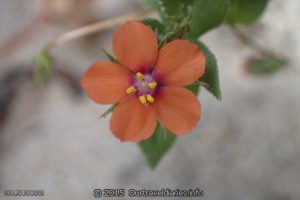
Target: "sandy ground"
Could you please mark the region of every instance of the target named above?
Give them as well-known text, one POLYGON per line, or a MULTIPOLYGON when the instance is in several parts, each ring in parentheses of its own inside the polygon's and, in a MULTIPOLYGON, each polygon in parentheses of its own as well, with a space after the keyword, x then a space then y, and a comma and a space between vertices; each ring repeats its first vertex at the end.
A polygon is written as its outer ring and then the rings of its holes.
MULTIPOLYGON (((42 199, 93 199, 92 192, 94 188, 135 188, 139 189, 182 188, 201 188, 205 194, 203 199, 216 200, 230 199, 235 200, 297 200, 300 195, 300 126, 299 122, 300 114, 300 72, 300 37, 299 20, 300 0, 272 0, 260 23, 249 28, 250 35, 265 46, 289 58, 289 66, 279 73, 266 78, 249 76, 243 73, 241 67, 247 57, 256 53, 234 37, 227 27, 223 26, 207 35, 203 39, 217 57, 220 68, 220 76, 223 94, 223 99, 220 103, 210 94, 203 90, 199 96, 203 109, 203 119, 197 128, 190 134, 179 139, 173 148, 154 171, 149 169, 139 148, 133 143, 121 143, 110 132, 108 127, 109 117, 101 120, 97 118, 107 107, 95 104, 85 96, 79 98, 73 94, 62 79, 56 77, 50 84, 44 87, 37 87, 28 81, 22 88, 18 96, 13 103, 10 115, 0 134, 0 189, 45 189, 45 195, 42 199)), ((101 46, 111 50, 111 32, 107 31, 94 45, 95 47, 85 50, 80 42, 74 42, 57 49, 56 54, 59 63, 67 63, 66 68, 80 77, 91 62, 104 57, 98 53, 101 46)), ((0 42, 33 18, 32 13, 39 7, 20 0, 0 0, 0 42)), ((48 41, 56 35, 75 25, 52 27, 42 27, 29 45, 25 45, 13 54, 1 59, 0 76, 12 68, 31 64, 33 55, 48 41)), ((96 3, 99 7, 104 2, 105 15, 118 15, 111 3, 118 5, 118 11, 124 6, 124 11, 131 10, 124 2, 120 5, 113 1, 100 1, 96 3)), ((0 199, 6 199, 1 191, 0 199)))

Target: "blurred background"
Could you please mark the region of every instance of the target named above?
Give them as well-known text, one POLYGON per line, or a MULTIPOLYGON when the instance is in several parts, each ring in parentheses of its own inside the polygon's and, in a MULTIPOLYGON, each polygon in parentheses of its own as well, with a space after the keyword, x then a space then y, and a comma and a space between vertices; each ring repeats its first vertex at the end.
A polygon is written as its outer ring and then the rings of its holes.
POLYGON ((246 34, 260 44, 287 59, 287 65, 277 73, 265 76, 250 73, 246 65, 253 58, 258 56, 256 51, 246 45, 225 25, 208 33, 202 38, 218 60, 223 99, 220 103, 208 92, 202 89, 199 98, 202 103, 202 120, 192 133, 179 138, 174 146, 162 160, 155 170, 150 169, 138 146, 133 143, 122 143, 111 134, 109 128, 109 117, 102 119, 98 118, 107 108, 88 99, 80 87, 79 80, 91 63, 104 58, 101 47, 111 51, 112 28, 65 44, 55 50, 55 72, 51 81, 43 86, 35 84, 32 80, 32 71, 34 67, 33 57, 52 39, 69 30, 98 21, 144 9, 138 0, 0 0, 0 187, 1 191, 0 199, 5 199, 2 191, 6 189, 38 189, 45 190, 45 196, 40 199, 93 199, 92 191, 96 188, 130 188, 143 189, 178 188, 186 189, 200 187, 204 192, 204 199, 225 200, 298 200, 300 195, 300 84, 300 31, 299 27, 300 13, 300 0, 271 0, 259 23, 242 29, 246 34))

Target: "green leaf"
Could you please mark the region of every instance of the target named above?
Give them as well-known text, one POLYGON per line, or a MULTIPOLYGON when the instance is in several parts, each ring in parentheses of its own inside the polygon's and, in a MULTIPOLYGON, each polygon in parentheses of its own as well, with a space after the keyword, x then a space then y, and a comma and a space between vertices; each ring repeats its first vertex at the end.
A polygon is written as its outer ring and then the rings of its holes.
POLYGON ((139 143, 139 145, 143 152, 151 168, 155 168, 164 155, 165 155, 174 143, 176 139, 176 136, 162 126, 160 122, 159 122, 153 135, 152 137, 147 140, 145 140, 139 143))
POLYGON ((200 82, 199 84, 197 83, 198 84, 193 84, 186 86, 186 88, 193 92, 195 95, 198 95, 200 86, 200 82))
POLYGON ((166 28, 166 30, 170 30, 174 29, 174 26, 178 25, 183 19, 189 16, 190 7, 191 7, 194 0, 158 0, 159 4, 159 7, 160 15, 163 21, 163 23, 166 28))
POLYGON ((104 49, 102 49, 102 50, 107 57, 110 61, 118 63, 118 61, 116 57, 104 49))
POLYGON ((267 75, 271 75, 277 72, 283 68, 285 64, 285 61, 280 60, 276 58, 270 57, 265 57, 261 58, 258 58, 249 60, 246 66, 246 72, 251 74, 254 75, 261 75, 259 76, 267 75))
POLYGON ((237 24, 247 24, 252 23, 259 18, 267 6, 268 0, 232 0, 232 1, 229 8, 229 12, 227 17, 227 21, 230 23, 237 24))
POLYGON ((192 3, 192 0, 160 0, 161 4, 162 11, 166 14, 170 16, 171 15, 177 15, 181 12, 186 9, 186 6, 192 3))
POLYGON ((223 99, 222 98, 220 86, 219 81, 218 68, 217 61, 215 57, 212 53, 204 44, 204 43, 196 41, 195 43, 199 45, 201 48, 206 57, 206 66, 204 75, 201 77, 199 81, 205 83, 204 86, 209 91, 219 100, 223 99))
POLYGON ((43 84, 47 82, 50 78, 52 74, 54 61, 51 55, 45 52, 39 52, 34 58, 36 66, 34 73, 34 78, 35 82, 39 84, 43 84))
POLYGON ((101 114, 99 118, 105 117, 112 112, 113 112, 117 105, 118 104, 113 104, 115 105, 111 105, 105 112, 101 114))
POLYGON ((195 39, 206 32, 220 25, 224 20, 226 16, 228 10, 229 4, 229 0, 195 0, 192 10, 192 14, 190 23, 191 33, 191 37, 195 39))

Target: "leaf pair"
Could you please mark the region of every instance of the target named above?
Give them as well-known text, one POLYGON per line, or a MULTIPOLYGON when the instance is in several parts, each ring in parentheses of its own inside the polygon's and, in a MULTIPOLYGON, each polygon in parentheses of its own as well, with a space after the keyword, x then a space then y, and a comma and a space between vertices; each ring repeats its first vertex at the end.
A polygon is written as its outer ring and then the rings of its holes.
POLYGON ((143 0, 147 5, 151 5, 151 8, 158 9, 163 20, 163 24, 167 27, 182 20, 183 18, 188 17, 191 19, 189 24, 190 30, 190 34, 189 34, 192 39, 196 39, 200 36, 212 29, 220 25, 225 21, 232 24, 244 24, 246 25, 252 23, 258 19, 261 15, 265 9, 269 0, 143 0))

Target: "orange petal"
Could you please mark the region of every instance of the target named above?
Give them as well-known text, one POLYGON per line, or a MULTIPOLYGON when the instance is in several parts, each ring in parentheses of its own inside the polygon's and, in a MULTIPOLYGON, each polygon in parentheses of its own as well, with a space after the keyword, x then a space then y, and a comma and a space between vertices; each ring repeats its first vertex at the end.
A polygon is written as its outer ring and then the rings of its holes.
POLYGON ((138 99, 135 95, 131 95, 124 98, 119 104, 114 112, 113 112, 110 124, 111 129, 114 135, 123 141, 132 141, 137 142, 149 138, 154 132, 157 123, 157 119, 152 107, 150 105, 146 106, 141 104, 138 99))
POLYGON ((189 132, 196 127, 197 123, 200 119, 200 111, 201 107, 200 103, 195 95, 190 91, 182 87, 162 87, 160 93, 156 96, 156 101, 153 105, 155 111, 159 119, 163 124, 165 128, 169 129, 169 130, 177 135, 181 135, 185 134, 189 132))
POLYGON ((147 71, 153 68, 156 61, 158 51, 158 47, 156 33, 147 26, 139 22, 135 21, 128 21, 115 32, 113 40, 113 49, 115 54, 121 63, 126 66, 131 70, 135 72, 142 71, 147 71))
POLYGON ((124 67, 118 64, 107 61, 99 61, 91 66, 86 72, 81 82, 82 86, 85 90, 91 99, 92 99, 98 103, 105 104, 110 104, 119 102, 120 99, 126 95, 126 90, 129 86, 131 73, 124 67))
POLYGON ((162 80, 166 85, 173 86, 182 86, 190 84, 196 81, 200 77, 204 74, 206 59, 201 49, 196 45, 189 41, 185 40, 174 40, 163 47, 159 52, 158 59, 155 70, 158 75, 161 76, 162 80))

